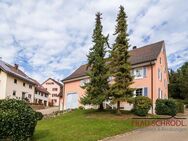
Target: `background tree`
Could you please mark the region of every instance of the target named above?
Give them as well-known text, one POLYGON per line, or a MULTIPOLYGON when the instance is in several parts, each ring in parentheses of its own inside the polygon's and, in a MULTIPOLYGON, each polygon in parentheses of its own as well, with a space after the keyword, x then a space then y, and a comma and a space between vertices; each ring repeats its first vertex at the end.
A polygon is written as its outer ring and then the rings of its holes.
POLYGON ((120 114, 120 101, 123 101, 132 96, 133 92, 133 89, 129 87, 133 82, 133 78, 131 75, 131 66, 128 60, 130 56, 129 55, 128 48, 130 47, 129 42, 127 31, 127 20, 126 22, 127 17, 123 6, 120 6, 120 10, 116 20, 117 22, 115 33, 116 37, 115 42, 110 53, 110 57, 109 59, 110 61, 109 66, 111 75, 110 73, 110 75, 114 77, 114 82, 111 86, 110 91, 110 99, 111 97, 112 101, 117 102, 117 113, 120 114))
POLYGON ((109 87, 108 82, 108 70, 106 64, 105 57, 104 59, 106 52, 106 39, 102 33, 101 17, 102 14, 101 13, 97 13, 96 16, 96 23, 92 38, 93 40, 92 42, 94 43, 92 48, 91 48, 88 56, 88 71, 87 75, 89 76, 90 80, 90 82, 86 84, 85 83, 86 95, 82 98, 81 99, 81 103, 85 105, 87 104, 100 105, 98 109, 103 110, 103 103, 108 97, 108 91, 109 87))
POLYGON ((169 85, 169 96, 176 99, 188 99, 188 62, 185 63, 185 64, 176 71, 171 70, 169 73, 169 78, 170 82, 169 85))

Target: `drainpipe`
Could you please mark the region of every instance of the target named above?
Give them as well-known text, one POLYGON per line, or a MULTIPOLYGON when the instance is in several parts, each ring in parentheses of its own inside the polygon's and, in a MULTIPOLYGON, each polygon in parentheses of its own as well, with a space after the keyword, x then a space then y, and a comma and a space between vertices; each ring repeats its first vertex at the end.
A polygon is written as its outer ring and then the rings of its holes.
POLYGON ((154 109, 153 104, 154 100, 153 95, 153 62, 150 62, 151 70, 151 93, 152 107, 152 114, 154 114, 154 110, 153 107, 154 109))

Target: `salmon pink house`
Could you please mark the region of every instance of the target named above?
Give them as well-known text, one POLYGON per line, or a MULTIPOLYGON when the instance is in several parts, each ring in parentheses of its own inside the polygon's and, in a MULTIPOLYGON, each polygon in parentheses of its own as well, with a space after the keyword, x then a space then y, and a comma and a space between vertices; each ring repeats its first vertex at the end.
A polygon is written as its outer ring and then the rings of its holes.
MULTIPOLYGON (((132 68, 131 72, 134 77, 134 83, 130 86, 134 88, 135 88, 134 95, 135 96, 136 96, 140 95, 149 97, 152 101, 153 104, 152 113, 154 112, 155 104, 156 99, 161 99, 168 98, 168 85, 169 81, 168 74, 168 68, 166 55, 165 42, 163 41, 162 41, 154 43, 139 48, 133 47, 133 49, 129 51, 130 55, 129 61, 130 61, 132 68)), ((80 86, 82 86, 89 81, 89 77, 86 75, 87 69, 87 65, 82 65, 69 76, 63 80, 61 81, 64 83, 63 100, 63 108, 65 109, 78 108, 79 106, 83 106, 80 102, 80 98, 85 95, 85 90, 80 86)), ((121 108, 127 110, 131 108, 131 105, 127 103, 123 102, 121 104, 121 108)), ((116 105, 111 105, 110 102, 104 102, 104 106, 110 106, 115 109, 116 105)), ((109 78, 109 81, 113 81, 113 78, 109 78)), ((86 108, 88 107, 87 105, 86 108)))

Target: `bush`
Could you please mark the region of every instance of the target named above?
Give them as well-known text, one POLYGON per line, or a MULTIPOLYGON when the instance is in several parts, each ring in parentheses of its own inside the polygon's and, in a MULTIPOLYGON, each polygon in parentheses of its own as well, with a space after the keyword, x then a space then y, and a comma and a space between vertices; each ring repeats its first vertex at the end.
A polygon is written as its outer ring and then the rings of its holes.
POLYGON ((133 110, 132 110, 136 115, 141 116, 146 116, 148 113, 152 105, 151 99, 147 97, 143 96, 138 96, 134 98, 134 101, 132 98, 131 102, 132 101, 131 103, 133 103, 133 110))
POLYGON ((82 106, 79 106, 80 111, 81 110, 82 110, 86 109, 82 106))
POLYGON ((176 101, 176 107, 177 113, 184 113, 184 104, 182 102, 178 101, 176 101))
POLYGON ((156 114, 161 115, 168 115, 175 116, 177 114, 176 105, 175 101, 170 99, 157 99, 156 102, 156 106, 155 108, 156 114))
POLYGON ((40 112, 36 112, 36 114, 35 112, 37 120, 42 120, 43 116, 44 115, 40 112))
POLYGON ((41 118, 38 116, 42 114, 37 113, 25 102, 20 100, 12 99, 7 99, 3 100, 0 100, 0 139, 16 141, 24 141, 33 136, 36 124, 37 124, 37 120, 41 118))
POLYGON ((188 108, 188 104, 186 104, 185 108, 188 108))

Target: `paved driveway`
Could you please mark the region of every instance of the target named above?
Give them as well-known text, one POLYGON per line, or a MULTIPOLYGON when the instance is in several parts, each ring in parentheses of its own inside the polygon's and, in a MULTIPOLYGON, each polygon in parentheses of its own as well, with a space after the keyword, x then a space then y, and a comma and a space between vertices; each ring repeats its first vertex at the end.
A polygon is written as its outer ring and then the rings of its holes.
POLYGON ((107 141, 188 141, 188 112, 186 110, 186 113, 184 115, 178 116, 181 117, 187 118, 187 119, 184 120, 184 124, 187 125, 187 126, 179 127, 165 127, 163 126, 159 128, 160 127, 152 127, 144 128, 141 130, 136 130, 132 132, 124 134, 125 135, 121 135, 108 139, 104 140, 107 141))

